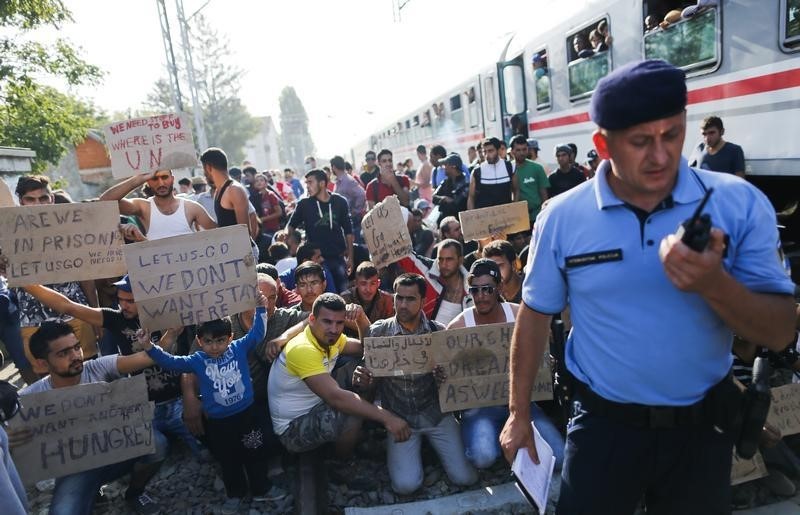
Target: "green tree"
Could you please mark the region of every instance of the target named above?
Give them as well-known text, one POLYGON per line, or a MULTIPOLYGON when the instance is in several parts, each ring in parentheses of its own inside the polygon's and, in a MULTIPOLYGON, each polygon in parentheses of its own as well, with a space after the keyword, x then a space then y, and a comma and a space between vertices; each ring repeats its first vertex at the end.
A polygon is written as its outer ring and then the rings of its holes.
POLYGON ((40 82, 43 76, 61 79, 71 86, 99 83, 101 76, 100 69, 84 61, 79 55, 79 51, 66 40, 60 39, 48 46, 28 39, 28 34, 35 29, 48 26, 58 28, 73 19, 61 0, 7 0, 0 3, 0 28, 4 34, 0 38, 0 145, 29 147, 38 154, 32 165, 38 171, 44 169, 47 163, 56 164, 67 150, 67 146, 81 141, 98 116, 97 112, 90 104, 76 99, 40 82))
MULTIPOLYGON (((244 145, 258 130, 258 122, 249 113, 238 96, 244 73, 241 69, 230 64, 231 58, 227 38, 221 36, 211 26, 202 15, 197 15, 192 25, 191 39, 192 49, 192 58, 195 65, 195 75, 198 91, 198 98, 203 114, 204 127, 208 144, 222 148, 227 154, 231 163, 241 162, 244 158, 244 145)), ((159 79, 148 96, 147 107, 161 112, 172 111, 173 107, 169 81, 165 79, 159 79)), ((182 82, 189 84, 184 71, 181 75, 182 82)), ((191 107, 185 104, 185 110, 191 113, 191 107)), ((189 91, 188 85, 181 90, 189 91)), ((185 70, 185 62, 181 69, 185 70)))
POLYGON ((297 169, 302 169, 305 156, 313 153, 315 149, 308 127, 308 117, 302 102, 292 86, 285 86, 281 92, 279 99, 281 135, 281 146, 280 150, 281 160, 290 163, 297 169))

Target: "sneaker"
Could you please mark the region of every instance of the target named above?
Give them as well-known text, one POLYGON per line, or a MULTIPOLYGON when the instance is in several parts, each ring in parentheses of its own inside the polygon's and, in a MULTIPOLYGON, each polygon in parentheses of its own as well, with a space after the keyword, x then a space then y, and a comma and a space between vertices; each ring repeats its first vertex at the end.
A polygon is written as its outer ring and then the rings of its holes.
POLYGON ((242 499, 237 497, 231 497, 226 499, 226 500, 222 505, 219 512, 224 515, 232 515, 237 514, 241 505, 242 499))
POLYGON ((268 491, 262 494, 258 495, 254 495, 252 500, 255 502, 276 501, 284 498, 289 494, 284 490, 276 485, 272 485, 268 491))
POLYGON ((126 498, 126 503, 135 513, 143 515, 154 515, 160 512, 161 506, 157 503, 145 493, 144 493, 132 498, 126 498))

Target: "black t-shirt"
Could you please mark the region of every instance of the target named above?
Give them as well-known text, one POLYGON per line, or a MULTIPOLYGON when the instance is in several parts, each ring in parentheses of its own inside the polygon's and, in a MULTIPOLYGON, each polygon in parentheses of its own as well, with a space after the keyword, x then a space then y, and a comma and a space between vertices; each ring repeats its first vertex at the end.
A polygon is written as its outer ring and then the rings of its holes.
POLYGON ((550 183, 550 187, 548 191, 550 197, 552 197, 567 191, 580 184, 586 181, 584 174, 573 166, 569 171, 565 173, 558 170, 551 173, 548 177, 550 183))
POLYGON ((427 250, 430 248, 434 241, 434 237, 432 231, 421 228, 414 231, 411 235, 413 249, 415 253, 426 255, 427 250))
POLYGON ((713 155, 708 153, 708 149, 704 143, 700 143, 696 149, 692 159, 690 165, 702 169, 733 174, 733 173, 745 171, 745 161, 743 151, 741 146, 726 141, 725 144, 713 155))
POLYGON ((371 171, 365 171, 360 174, 360 178, 365 188, 372 180, 373 180, 379 177, 379 167, 375 166, 371 171))
MULTIPOLYGON (((138 317, 131 319, 127 319, 122 315, 121 311, 108 308, 101 308, 103 313, 103 328, 110 332, 117 344, 120 355, 129 355, 141 350, 136 337, 136 333, 140 326, 138 317)), ((149 399, 157 403, 168 401, 181 396, 180 379, 182 373, 178 372, 163 370, 158 364, 138 372, 144 374, 146 379, 149 399)), ((189 348, 189 331, 185 330, 177 339, 174 355, 187 355, 189 348)), ((152 333, 151 338, 160 339, 160 333, 152 333)))
POLYGON ((287 224, 296 228, 304 227, 307 235, 307 240, 319 246, 324 257, 334 257, 343 255, 346 249, 345 235, 353 234, 348 201, 342 196, 332 192, 328 202, 319 201, 316 197, 300 199, 287 224))

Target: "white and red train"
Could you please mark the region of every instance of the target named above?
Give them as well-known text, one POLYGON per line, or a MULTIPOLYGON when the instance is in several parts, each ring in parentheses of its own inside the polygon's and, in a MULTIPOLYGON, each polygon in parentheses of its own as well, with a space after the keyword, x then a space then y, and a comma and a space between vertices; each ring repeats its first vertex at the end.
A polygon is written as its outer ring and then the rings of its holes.
MULTIPOLYGON (((691 2, 676 0, 601 0, 588 2, 586 7, 555 26, 541 27, 532 19, 529 33, 512 35, 498 61, 445 91, 426 104, 370 135, 351 149, 352 162, 360 164, 367 149, 391 148, 396 160, 415 157, 415 146, 441 144, 466 158, 466 149, 488 135, 507 139, 520 131, 538 140, 544 162, 555 162, 553 151, 556 144, 570 142, 577 144, 581 161, 590 149, 593 127, 588 114, 589 100, 597 80, 617 66, 645 58, 662 58, 686 70, 688 81, 688 127, 684 153, 688 157, 700 139, 700 120, 712 114, 723 118, 727 138, 744 147, 748 178, 768 194, 778 210, 783 210, 800 200, 800 0, 701 0, 700 4, 711 4, 692 13, 691 2), (609 49, 579 58, 576 48, 581 48, 600 24, 605 25, 611 37, 609 49), (655 25, 666 18, 672 22, 647 31, 645 24, 655 25)), ((800 241, 800 208, 795 219, 789 218, 794 241, 800 241)))

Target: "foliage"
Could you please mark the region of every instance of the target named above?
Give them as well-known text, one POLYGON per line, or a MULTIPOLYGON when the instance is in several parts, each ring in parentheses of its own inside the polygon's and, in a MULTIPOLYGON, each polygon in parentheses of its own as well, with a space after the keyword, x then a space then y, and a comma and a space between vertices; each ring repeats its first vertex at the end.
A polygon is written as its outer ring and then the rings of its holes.
POLYGON ((305 156, 314 152, 314 144, 308 129, 308 117, 302 102, 299 98, 294 88, 286 85, 279 96, 281 136, 281 160, 290 163, 298 169, 302 169, 305 156))
POLYGON ((48 162, 56 164, 66 151, 66 145, 75 143, 83 139, 97 117, 94 107, 40 83, 42 76, 59 78, 72 86, 98 83, 102 75, 99 68, 84 61, 75 47, 65 40, 59 39, 50 45, 28 40, 27 35, 31 30, 47 26, 60 27, 62 23, 72 21, 71 14, 60 0, 3 0, 0 4, 0 26, 4 29, 0 41, 0 145, 29 147, 37 153, 33 165, 36 170, 42 170, 48 162))

